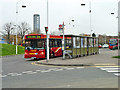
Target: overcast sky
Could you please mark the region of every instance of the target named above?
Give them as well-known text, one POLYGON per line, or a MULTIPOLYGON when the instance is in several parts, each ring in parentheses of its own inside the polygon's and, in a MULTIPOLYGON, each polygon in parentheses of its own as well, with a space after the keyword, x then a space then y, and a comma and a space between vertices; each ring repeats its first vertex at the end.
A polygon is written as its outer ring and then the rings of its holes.
MULTIPOLYGON (((58 31, 58 26, 64 22, 66 26, 65 33, 68 34, 75 34, 77 35, 83 33, 90 34, 90 19, 89 6, 90 6, 89 2, 90 0, 48 0, 49 4, 49 32, 56 31, 58 31), (84 3, 87 5, 83 6, 82 6, 80 5, 84 3), (74 22, 70 21, 74 18, 74 22), (74 24, 74 28, 73 26, 74 24)), ((40 27, 42 32, 44 33, 44 27, 47 26, 47 0, 6 0, 0 0, 0 12, 1 10, 0 17, 0 28, 2 28, 5 23, 10 22, 14 22, 15 24, 16 18, 16 2, 20 1, 19 2, 18 7, 18 23, 26 21, 26 22, 30 24, 30 25, 33 30, 33 14, 39 14, 40 16, 40 27), (27 6, 26 8, 21 8, 22 3, 23 4, 27 6)), ((91 8, 92 12, 91 11, 92 18, 92 22, 91 20, 92 25, 92 29, 94 33, 98 34, 117 35, 118 31, 118 19, 115 17, 117 17, 118 3, 119 0, 91 0, 91 8), (111 12, 113 12, 116 14, 112 15, 111 16, 111 12)))

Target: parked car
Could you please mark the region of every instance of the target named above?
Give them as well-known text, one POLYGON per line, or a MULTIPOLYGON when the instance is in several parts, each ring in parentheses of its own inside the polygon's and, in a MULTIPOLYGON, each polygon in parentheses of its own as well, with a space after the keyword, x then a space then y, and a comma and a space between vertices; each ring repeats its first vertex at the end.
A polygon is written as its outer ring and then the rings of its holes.
POLYGON ((110 47, 109 46, 108 44, 105 44, 101 47, 106 48, 110 47))
POLYGON ((99 45, 99 48, 102 48, 102 45, 99 45))

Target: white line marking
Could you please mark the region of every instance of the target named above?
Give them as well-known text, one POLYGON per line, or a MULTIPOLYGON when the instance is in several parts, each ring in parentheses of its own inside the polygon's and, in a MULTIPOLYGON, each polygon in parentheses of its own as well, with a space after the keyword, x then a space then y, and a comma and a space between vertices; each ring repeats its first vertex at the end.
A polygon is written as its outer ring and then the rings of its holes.
POLYGON ((105 70, 108 72, 120 72, 120 71, 116 70, 105 70))
POLYGON ((50 72, 50 70, 45 70, 47 71, 43 70, 44 71, 40 71, 44 73, 45 72, 50 72))
POLYGON ((65 68, 68 70, 75 69, 73 68, 65 68))
POLYGON ((23 74, 17 74, 19 76, 23 74))
POLYGON ((99 68, 102 70, 119 70, 120 68, 99 68))
POLYGON ((30 73, 26 73, 29 74, 34 74, 38 72, 28 72, 30 73))
POLYGON ((2 75, 2 78, 7 77, 7 75, 2 75))
POLYGON ((11 75, 15 73, 9 73, 6 75, 11 75))
POLYGON ((120 76, 120 74, 116 73, 114 73, 114 75, 119 76, 120 76))
POLYGON ((54 71, 62 71, 64 69, 57 69, 54 71))
POLYGON ((40 70, 36 70, 36 72, 42 71, 40 70))
POLYGON ((12 74, 14 75, 10 75, 13 76, 19 76, 16 74, 12 74))
POLYGON ((108 67, 113 68, 119 68, 120 66, 96 66, 96 68, 110 68, 108 67))
POLYGON ((21 72, 24 73, 31 73, 33 71, 24 71, 26 72, 21 72))
POLYGON ((77 69, 84 68, 86 67, 76 67, 77 69))

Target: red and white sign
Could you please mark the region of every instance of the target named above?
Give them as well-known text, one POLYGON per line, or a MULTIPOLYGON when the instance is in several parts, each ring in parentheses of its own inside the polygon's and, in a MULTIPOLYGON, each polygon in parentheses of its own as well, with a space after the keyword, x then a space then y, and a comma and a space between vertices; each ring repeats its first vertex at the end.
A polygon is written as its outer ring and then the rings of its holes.
POLYGON ((62 25, 60 23, 59 28, 62 28, 62 25))

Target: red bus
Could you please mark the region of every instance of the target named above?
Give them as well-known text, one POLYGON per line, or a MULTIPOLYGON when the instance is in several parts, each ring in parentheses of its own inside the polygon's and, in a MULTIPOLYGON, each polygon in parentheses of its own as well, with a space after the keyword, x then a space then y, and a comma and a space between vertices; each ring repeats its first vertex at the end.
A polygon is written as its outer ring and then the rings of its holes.
MULTIPOLYGON (((32 59, 37 58, 46 58, 46 54, 47 56, 46 51, 47 53, 46 49, 47 51, 46 42, 46 35, 40 34, 28 34, 30 35, 25 35, 25 51, 24 58, 27 58, 25 59, 30 58, 32 59)), ((61 36, 50 35, 49 37, 49 41, 50 55, 49 53, 50 57, 61 56, 62 54, 62 41, 63 37, 61 36)), ((65 37, 65 39, 70 39, 70 37, 65 37)))
POLYGON ((113 38, 109 40, 109 49, 118 49, 118 39, 114 38, 113 38))

